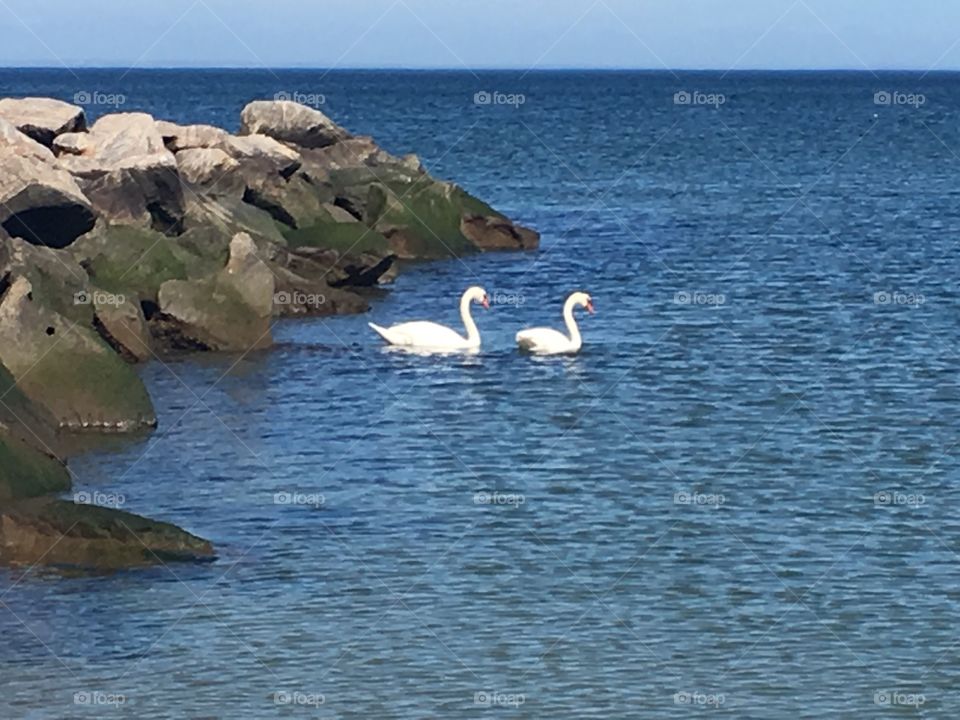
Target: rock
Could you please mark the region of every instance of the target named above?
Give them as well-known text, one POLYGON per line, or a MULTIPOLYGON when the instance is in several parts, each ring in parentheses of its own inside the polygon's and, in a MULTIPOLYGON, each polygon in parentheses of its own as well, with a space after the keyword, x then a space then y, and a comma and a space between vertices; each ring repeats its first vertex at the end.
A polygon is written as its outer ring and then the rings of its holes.
POLYGON ((302 164, 300 154, 277 141, 265 135, 250 135, 238 137, 229 136, 218 147, 247 167, 253 167, 260 172, 271 175, 278 175, 285 179, 291 177, 302 164))
POLYGON ((52 163, 56 160, 54 154, 45 146, 37 142, 20 131, 9 121, 0 118, 0 148, 9 150, 20 156, 27 156, 45 163, 52 163))
POLYGON ((269 267, 258 256, 256 246, 248 234, 240 233, 231 240, 228 264, 222 271, 202 280, 169 281, 160 286, 157 331, 175 346, 187 348, 241 352, 268 347, 272 344, 271 321, 273 310, 275 279, 269 267))
POLYGON ((139 304, 126 297, 95 291, 93 294, 95 310, 94 324, 99 334, 120 356, 129 362, 144 362, 154 358, 153 343, 146 319, 139 304))
POLYGON ((246 186, 241 176, 235 172, 241 164, 219 148, 190 148, 182 150, 176 154, 176 161, 180 177, 198 192, 209 195, 224 195, 242 197, 246 186))
POLYGON ((174 155, 167 149, 152 117, 143 113, 117 113, 103 116, 90 128, 85 150, 79 155, 64 154, 59 157, 60 164, 80 180, 82 188, 100 215, 113 222, 154 229, 167 234, 177 234, 182 231, 184 208, 183 193, 174 155))
POLYGON ((47 98, 0 98, 0 117, 14 124, 21 132, 49 148, 57 136, 64 133, 81 131, 85 129, 85 114, 81 108, 58 100, 47 98))
POLYGON ((532 230, 515 224, 500 215, 465 215, 461 221, 461 233, 477 247, 484 251, 495 250, 526 250, 538 248, 539 243, 539 234, 532 230))
POLYGON ((255 101, 248 104, 241 113, 241 134, 248 135, 261 134, 306 148, 319 148, 328 146, 350 137, 349 133, 337 125, 320 111, 292 101, 255 101))
POLYGON ((60 248, 68 246, 78 237, 93 227, 95 219, 91 204, 74 179, 66 172, 51 163, 42 161, 32 154, 23 154, 11 144, 0 148, 0 224, 10 236, 23 238, 34 244, 60 248))
POLYGON ((155 426, 156 417, 146 390, 137 374, 99 338, 94 331, 69 320, 44 305, 41 297, 35 297, 30 281, 24 277, 16 277, 0 301, 0 361, 7 367, 25 396, 45 409, 61 428, 78 429, 92 428, 116 431, 126 431, 155 426))
POLYGON ((92 154, 94 151, 94 146, 89 134, 85 132, 73 132, 69 133, 65 133, 56 137, 52 145, 54 152, 58 155, 76 155, 81 156, 85 154, 92 154))
POLYGON ((222 266, 222 261, 214 263, 190 253, 177 239, 168 237, 159 232, 139 227, 116 225, 100 222, 93 230, 80 238, 69 248, 71 257, 83 267, 89 275, 91 286, 113 293, 122 294, 132 302, 156 301, 160 285, 167 280, 188 278, 191 271, 201 274, 209 273, 222 266))
POLYGON ((41 563, 51 566, 103 571, 141 567, 172 562, 208 562, 217 558, 211 543, 168 523, 151 520, 117 509, 89 504, 81 504, 46 498, 20 501, 0 509, 0 565, 30 565, 41 563))
POLYGON ((23 439, 15 437, 4 428, 0 426, 0 508, 15 500, 36 497, 48 494, 65 492, 71 488, 70 476, 64 464, 56 458, 37 449, 23 439))
POLYGON ((89 134, 92 149, 91 153, 103 164, 109 166, 122 166, 132 159, 143 155, 164 154, 168 152, 162 136, 156 126, 156 122, 148 113, 116 113, 104 115, 96 121, 90 129, 89 134))
POLYGON ((382 256, 389 254, 389 245, 385 237, 378 231, 357 220, 341 208, 326 203, 315 211, 311 222, 307 225, 297 228, 284 228, 284 235, 290 248, 312 247, 332 249, 341 254, 358 255, 365 252, 376 253, 382 256))
POLYGON ((223 129, 208 125, 197 124, 184 126, 166 121, 156 121, 156 127, 168 149, 175 153, 188 149, 199 148, 215 148, 225 143, 230 134, 223 129))

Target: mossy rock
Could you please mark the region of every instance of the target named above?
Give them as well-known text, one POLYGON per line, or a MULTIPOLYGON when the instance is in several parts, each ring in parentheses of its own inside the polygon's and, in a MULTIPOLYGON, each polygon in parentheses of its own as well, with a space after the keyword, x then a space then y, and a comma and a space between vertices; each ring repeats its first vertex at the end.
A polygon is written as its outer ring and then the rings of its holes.
POLYGON ((287 228, 283 233, 288 245, 292 248, 310 247, 335 250, 339 253, 355 255, 364 253, 385 254, 389 249, 387 239, 378 231, 360 222, 339 222, 326 212, 306 227, 295 229, 287 228))
POLYGON ((431 181, 418 186, 394 185, 372 185, 368 202, 368 211, 376 227, 389 237, 399 236, 401 245, 393 248, 408 257, 431 258, 465 255, 479 250, 463 233, 460 225, 465 216, 478 215, 499 216, 492 208, 454 185, 431 181))
POLYGON ((216 558, 212 544, 169 523, 151 520, 125 511, 46 498, 18 501, 0 509, 0 565, 24 565, 37 563, 64 568, 105 571, 142 567, 172 562, 209 562, 216 558))
POLYGON ((197 266, 199 258, 179 244, 177 239, 151 230, 123 225, 100 225, 93 231, 77 240, 71 247, 71 252, 87 271, 93 284, 106 291, 121 294, 133 293, 140 299, 155 299, 160 286, 168 280, 188 278, 189 268, 197 266))
POLYGON ((148 394, 139 376, 90 328, 82 327, 42 304, 33 294, 30 282, 22 276, 14 281, 0 304, 0 360, 7 368, 25 397, 45 409, 59 426, 75 429, 92 428, 125 431, 156 424, 156 417, 148 394))
POLYGON ((0 430, 0 506, 12 500, 41 496, 46 494, 65 492, 70 489, 70 477, 66 468, 60 461, 45 454, 7 433, 0 430))

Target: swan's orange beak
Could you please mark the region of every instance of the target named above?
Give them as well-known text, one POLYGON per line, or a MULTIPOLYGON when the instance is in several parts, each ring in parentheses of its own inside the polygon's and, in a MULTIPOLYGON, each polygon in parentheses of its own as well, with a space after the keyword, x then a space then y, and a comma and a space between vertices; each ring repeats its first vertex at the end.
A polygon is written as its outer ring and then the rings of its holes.
POLYGON ((490 301, 488 296, 484 295, 481 302, 482 306, 486 309, 490 309, 490 301))
POLYGON ((593 314, 595 313, 595 308, 592 299, 587 301, 586 308, 588 312, 588 313, 593 314))

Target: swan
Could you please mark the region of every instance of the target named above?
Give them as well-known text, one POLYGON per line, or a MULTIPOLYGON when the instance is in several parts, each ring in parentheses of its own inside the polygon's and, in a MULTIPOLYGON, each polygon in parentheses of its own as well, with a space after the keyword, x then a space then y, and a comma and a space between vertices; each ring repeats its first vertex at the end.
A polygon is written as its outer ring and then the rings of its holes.
POLYGON ((392 346, 440 351, 467 350, 479 349, 481 342, 479 332, 470 312, 471 302, 478 302, 489 310, 490 304, 489 297, 484 289, 476 285, 467 289, 461 297, 460 312, 467 334, 465 338, 453 329, 433 322, 419 321, 400 324, 385 328, 369 322, 370 327, 392 346))
POLYGON ((574 353, 578 352, 582 346, 582 339, 573 312, 576 307, 585 307, 591 315, 595 312, 592 299, 586 292, 575 292, 566 299, 563 311, 563 316, 569 333, 569 337, 558 331, 550 328, 533 328, 520 331, 516 336, 516 340, 520 349, 533 353, 548 355, 574 353))

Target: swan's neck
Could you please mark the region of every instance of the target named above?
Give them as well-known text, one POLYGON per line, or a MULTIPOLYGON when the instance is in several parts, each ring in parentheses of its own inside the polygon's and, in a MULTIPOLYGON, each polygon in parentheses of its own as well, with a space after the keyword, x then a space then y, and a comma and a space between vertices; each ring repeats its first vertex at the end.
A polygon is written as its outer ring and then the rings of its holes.
POLYGON ((480 341, 479 331, 471 313, 471 299, 466 295, 461 298, 460 311, 462 320, 467 332, 466 340, 468 344, 479 345, 480 341))
POLYGON ((582 343, 582 340, 578 325, 574 317, 574 301, 568 300, 565 304, 563 313, 566 326, 570 336, 571 342, 578 350, 582 343))

